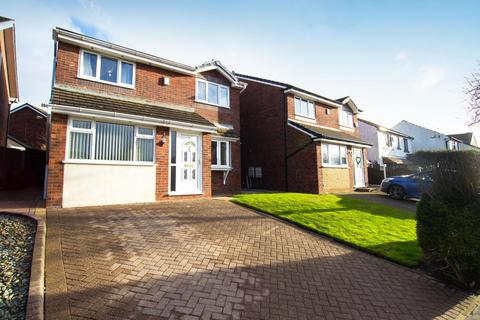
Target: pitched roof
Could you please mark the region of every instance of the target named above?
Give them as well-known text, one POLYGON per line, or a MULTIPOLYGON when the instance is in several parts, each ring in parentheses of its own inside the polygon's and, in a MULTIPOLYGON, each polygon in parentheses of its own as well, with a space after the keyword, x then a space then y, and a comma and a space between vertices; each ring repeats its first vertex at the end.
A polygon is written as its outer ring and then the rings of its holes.
POLYGON ((28 103, 25 103, 15 108, 10 111, 10 114, 12 114, 26 108, 30 109, 40 114, 45 117, 47 117, 47 111, 43 108, 34 106, 28 103))
POLYGON ((339 141, 372 146, 368 143, 367 143, 356 137, 339 130, 330 129, 323 127, 321 127, 304 123, 300 123, 295 121, 289 120, 288 123, 293 126, 301 130, 306 132, 311 135, 314 140, 320 138, 339 141))
POLYGON ((359 118, 358 120, 367 124, 375 127, 378 129, 388 132, 404 137, 412 139, 414 139, 414 138, 408 135, 398 131, 388 128, 365 119, 359 118))
POLYGON ((54 87, 52 90, 51 103, 57 105, 77 107, 87 109, 91 109, 126 114, 143 116, 165 120, 177 121, 181 122, 214 127, 214 125, 206 119, 194 112, 181 110, 149 104, 117 99, 110 97, 102 96, 84 92, 72 91, 54 87))
POLYGON ((296 90, 302 93, 310 95, 330 102, 337 105, 341 105, 342 103, 337 100, 332 99, 322 96, 318 94, 298 87, 290 84, 261 78, 247 75, 238 73, 235 73, 236 76, 241 79, 251 80, 253 81, 262 82, 276 86, 280 87, 285 90, 290 90, 288 89, 296 90))
POLYGON ((454 134, 450 134, 449 137, 457 139, 466 144, 472 144, 473 132, 466 132, 468 133, 454 134))

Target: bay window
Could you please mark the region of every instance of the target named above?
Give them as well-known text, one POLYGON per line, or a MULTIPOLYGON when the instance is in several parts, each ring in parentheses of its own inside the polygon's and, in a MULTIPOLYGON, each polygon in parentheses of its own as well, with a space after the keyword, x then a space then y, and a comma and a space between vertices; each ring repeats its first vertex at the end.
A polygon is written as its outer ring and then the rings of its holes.
POLYGON ((295 97, 295 114, 304 117, 315 119, 315 103, 312 101, 307 100, 299 98, 300 97, 295 97))
POLYGON ((347 167, 347 151, 346 146, 331 144, 322 144, 322 161, 323 165, 330 166, 347 167))
POLYGON ((226 141, 216 140, 212 140, 211 148, 212 160, 212 169, 229 169, 231 166, 231 153, 230 142, 226 141))
POLYGON ((83 120, 71 119, 69 129, 68 159, 73 160, 89 160, 103 162, 135 162, 154 163, 155 129, 147 127, 138 127, 131 125, 89 120, 83 120))
POLYGON ((228 108, 229 106, 229 87, 215 83, 199 79, 196 79, 196 101, 215 105, 228 108))
POLYGON ((91 80, 123 86, 132 87, 134 86, 135 71, 135 66, 134 64, 98 54, 81 50, 80 55, 80 61, 79 76, 91 80))

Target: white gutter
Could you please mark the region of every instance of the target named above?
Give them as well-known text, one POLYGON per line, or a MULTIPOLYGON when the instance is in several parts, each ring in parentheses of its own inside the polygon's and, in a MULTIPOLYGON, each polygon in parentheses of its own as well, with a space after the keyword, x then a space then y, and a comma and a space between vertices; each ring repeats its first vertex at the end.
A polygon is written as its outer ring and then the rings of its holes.
POLYGON ((141 62, 146 64, 155 66, 185 74, 192 75, 196 75, 195 71, 192 71, 167 64, 151 59, 146 58, 141 56, 132 54, 122 51, 100 45, 95 44, 91 42, 86 41, 77 39, 67 36, 61 34, 57 34, 56 36, 58 40, 68 43, 74 44, 84 48, 92 49, 96 51, 105 53, 137 62, 141 62))
POLYGON ((51 104, 43 104, 44 107, 50 108, 52 113, 71 115, 111 120, 123 120, 142 124, 168 127, 173 128, 196 131, 213 133, 217 133, 216 127, 212 126, 201 125, 171 120, 162 119, 121 113, 116 112, 99 110, 76 107, 67 106, 51 104))
POLYGON ((312 140, 315 141, 317 141, 326 142, 334 144, 346 145, 350 146, 354 146, 367 148, 371 148, 372 146, 365 144, 351 142, 335 140, 331 139, 321 138, 316 138, 312 140))
POLYGON ((292 93, 299 96, 308 98, 315 101, 321 102, 330 106, 336 107, 338 108, 342 106, 342 104, 333 102, 316 96, 306 93, 300 91, 295 89, 288 89, 283 92, 285 93, 292 93))

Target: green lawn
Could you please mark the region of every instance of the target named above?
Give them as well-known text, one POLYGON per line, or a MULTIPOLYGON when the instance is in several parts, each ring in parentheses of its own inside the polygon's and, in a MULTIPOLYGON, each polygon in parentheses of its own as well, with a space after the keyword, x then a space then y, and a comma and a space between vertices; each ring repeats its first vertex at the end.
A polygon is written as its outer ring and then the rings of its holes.
POLYGON ((268 193, 266 194, 242 194, 234 196, 233 201, 294 223, 362 249, 376 254, 410 267, 418 266, 422 259, 422 253, 417 241, 416 232, 416 222, 414 213, 358 199, 353 199, 346 196, 328 195, 318 195, 294 193, 268 193))

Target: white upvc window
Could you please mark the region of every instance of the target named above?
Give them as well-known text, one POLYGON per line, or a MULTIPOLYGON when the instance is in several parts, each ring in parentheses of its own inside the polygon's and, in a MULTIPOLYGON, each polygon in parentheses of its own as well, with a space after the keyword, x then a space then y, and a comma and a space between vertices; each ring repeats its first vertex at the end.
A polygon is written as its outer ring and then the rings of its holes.
POLYGON ((85 119, 69 119, 67 148, 66 159, 77 162, 112 163, 123 163, 127 164, 134 163, 153 164, 155 160, 155 129, 150 127, 138 126, 120 123, 114 123, 102 121, 96 121, 85 119))
POLYGON ((324 166, 341 167, 348 167, 347 160, 347 150, 346 146, 333 144, 322 144, 322 163, 324 166))
POLYGON ((459 143, 456 141, 452 140, 448 140, 447 145, 447 149, 450 150, 459 150, 459 143))
POLYGON ((295 114, 299 116, 306 117, 311 119, 315 119, 315 103, 312 101, 303 99, 299 97, 295 97, 295 114))
POLYGON ((136 65, 133 63, 91 52, 83 50, 80 50, 80 62, 79 64, 78 77, 99 82, 116 85, 129 88, 135 88, 135 73, 136 65))
POLYGON ((211 147, 211 156, 212 160, 211 162, 211 166, 213 170, 220 170, 231 169, 231 144, 229 141, 217 140, 212 140, 211 147))
POLYGON ((352 110, 347 106, 342 106, 342 108, 340 116, 340 125, 345 127, 352 128, 354 127, 353 118, 354 117, 353 114, 352 110))
POLYGON ((227 86, 199 79, 196 79, 196 101, 222 107, 229 108, 230 104, 230 88, 227 86))

